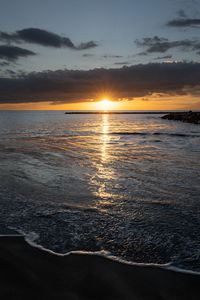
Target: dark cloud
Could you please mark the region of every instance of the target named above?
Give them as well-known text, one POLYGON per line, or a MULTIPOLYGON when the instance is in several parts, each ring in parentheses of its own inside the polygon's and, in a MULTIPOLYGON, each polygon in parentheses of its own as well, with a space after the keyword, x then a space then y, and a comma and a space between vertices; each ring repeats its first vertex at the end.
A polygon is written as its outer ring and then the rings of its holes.
POLYGON ((124 56, 118 55, 104 55, 101 57, 106 58, 121 58, 124 56))
POLYGON ((94 56, 94 54, 88 53, 81 55, 84 57, 90 57, 94 56))
POLYGON ((130 62, 126 61, 122 62, 116 62, 113 64, 118 65, 130 65, 130 62))
POLYGON ((76 47, 73 43, 69 38, 60 36, 60 35, 41 29, 37 28, 27 28, 25 29, 14 32, 15 33, 0 32, 0 41, 12 42, 19 43, 23 42, 37 44, 44 46, 51 47, 60 48, 65 47, 76 50, 83 50, 93 48, 97 46, 97 45, 94 41, 90 41, 85 43, 82 43, 76 47))
POLYGON ((39 44, 45 46, 58 47, 56 48, 65 47, 73 48, 75 47, 74 45, 69 38, 63 37, 61 37, 58 35, 48 31, 36 28, 29 28, 21 30, 20 30, 15 33, 14 35, 14 39, 22 40, 28 43, 32 43, 39 44))
POLYGON ((200 25, 200 20, 199 18, 193 19, 185 18, 183 19, 176 19, 169 21, 166 25, 170 27, 187 27, 196 26, 200 25))
POLYGON ((155 58, 155 60, 167 59, 171 59, 172 57, 172 55, 168 55, 164 56, 160 56, 155 58))
POLYGON ((0 45, 0 59, 4 59, 12 61, 14 61, 21 57, 25 57, 33 55, 35 55, 37 54, 29 50, 14 46, 6 45, 0 45))
POLYGON ((138 54, 141 55, 145 55, 153 53, 164 53, 173 48, 178 48, 182 50, 182 51, 191 50, 196 51, 200 50, 200 41, 196 40, 190 40, 188 39, 176 41, 169 41, 168 39, 155 36, 156 37, 150 38, 144 38, 141 40, 137 40, 135 41, 136 45, 141 47, 145 47, 148 49, 145 51, 138 54))
POLYGON ((20 74, 20 76, 13 78, 0 78, 0 103, 7 103, 33 102, 44 101, 51 101, 55 103, 62 103, 82 102, 95 99, 106 93, 110 95, 114 101, 122 98, 126 98, 130 99, 138 97, 147 97, 153 94, 178 95, 196 94, 200 89, 200 63, 172 63, 169 64, 165 63, 153 63, 113 69, 95 69, 86 71, 76 70, 64 70, 50 71, 26 74, 20 74))

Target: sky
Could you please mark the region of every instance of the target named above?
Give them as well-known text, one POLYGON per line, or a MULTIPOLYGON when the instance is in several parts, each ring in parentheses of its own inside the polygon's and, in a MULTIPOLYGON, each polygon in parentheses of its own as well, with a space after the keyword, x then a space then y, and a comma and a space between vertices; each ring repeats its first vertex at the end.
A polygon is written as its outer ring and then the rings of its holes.
POLYGON ((116 110, 200 110, 200 0, 100 0, 34 0, 0 0, 0 109, 53 109, 88 110, 103 109, 101 100, 106 99, 111 101, 108 108, 116 110))

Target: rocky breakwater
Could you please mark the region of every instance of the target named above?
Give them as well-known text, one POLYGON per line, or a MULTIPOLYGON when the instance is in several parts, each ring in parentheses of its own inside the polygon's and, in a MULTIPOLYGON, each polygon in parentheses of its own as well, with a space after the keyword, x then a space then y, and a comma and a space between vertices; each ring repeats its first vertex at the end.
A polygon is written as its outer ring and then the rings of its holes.
POLYGON ((190 111, 188 112, 172 112, 161 117, 163 119, 173 120, 185 122, 190 123, 196 124, 200 124, 200 112, 194 112, 190 111))

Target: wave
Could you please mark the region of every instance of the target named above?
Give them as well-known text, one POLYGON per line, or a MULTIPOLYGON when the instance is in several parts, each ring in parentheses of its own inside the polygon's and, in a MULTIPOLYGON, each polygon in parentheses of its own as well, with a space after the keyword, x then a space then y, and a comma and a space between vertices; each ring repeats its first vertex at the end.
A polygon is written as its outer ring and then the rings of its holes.
POLYGON ((177 137, 192 137, 197 138, 195 137, 200 137, 200 135, 195 135, 191 134, 193 135, 189 134, 177 133, 166 133, 160 132, 156 132, 152 134, 155 135, 165 135, 170 136, 174 137, 172 136, 177 137))
POLYGON ((139 135, 144 136, 149 135, 147 136, 156 135, 163 136, 180 137, 190 137, 195 138, 200 137, 200 135, 189 134, 177 133, 173 133, 157 132, 152 133, 148 132, 111 132, 108 134, 113 135, 139 135))
POLYGON ((146 132, 142 133, 144 132, 111 132, 108 134, 113 135, 149 135, 149 133, 144 133, 146 132))

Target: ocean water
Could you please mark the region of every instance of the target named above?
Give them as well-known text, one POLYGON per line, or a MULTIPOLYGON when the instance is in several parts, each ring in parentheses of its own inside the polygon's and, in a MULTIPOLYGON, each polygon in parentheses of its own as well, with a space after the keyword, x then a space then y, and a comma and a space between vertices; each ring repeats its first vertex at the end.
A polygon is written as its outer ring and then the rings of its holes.
POLYGON ((141 115, 65 115, 63 111, 0 111, 0 234, 6 234, 9 229, 14 229, 27 235, 36 237, 36 242, 44 247, 60 253, 64 253, 75 250, 90 251, 107 251, 112 255, 134 262, 163 264, 168 263, 181 268, 200 271, 200 126, 161 119, 157 114, 141 115))

